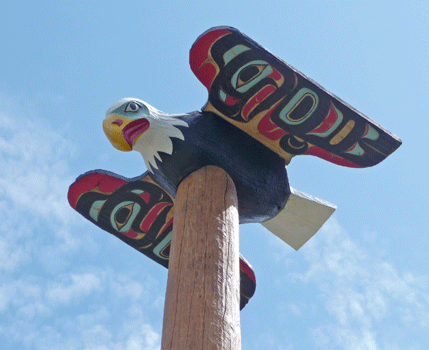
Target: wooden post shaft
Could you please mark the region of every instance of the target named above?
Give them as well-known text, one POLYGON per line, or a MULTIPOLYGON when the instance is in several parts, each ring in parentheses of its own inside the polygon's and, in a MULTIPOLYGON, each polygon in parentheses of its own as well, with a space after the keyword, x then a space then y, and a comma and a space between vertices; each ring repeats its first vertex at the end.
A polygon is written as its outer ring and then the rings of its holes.
POLYGON ((241 348, 240 311, 239 306, 240 294, 238 218, 237 197, 233 181, 222 169, 212 166, 208 166, 193 173, 183 180, 178 189, 176 199, 173 234, 171 244, 162 338, 162 350, 237 350, 241 348))

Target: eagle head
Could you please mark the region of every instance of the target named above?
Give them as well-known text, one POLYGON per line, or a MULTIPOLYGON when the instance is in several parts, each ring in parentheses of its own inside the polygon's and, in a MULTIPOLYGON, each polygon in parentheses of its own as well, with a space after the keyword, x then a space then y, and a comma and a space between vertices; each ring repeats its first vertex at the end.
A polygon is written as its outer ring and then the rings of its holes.
POLYGON ((162 112, 147 103, 135 98, 126 98, 120 100, 112 105, 106 112, 106 116, 103 122, 103 129, 107 137, 113 146, 119 150, 124 151, 128 151, 135 150, 141 153, 148 169, 153 172, 153 168, 158 168, 155 158, 162 162, 159 152, 163 152, 171 155, 173 151, 172 137, 178 138, 184 140, 183 132, 175 126, 180 126, 189 127, 185 121, 178 119, 178 115, 173 115, 162 112))

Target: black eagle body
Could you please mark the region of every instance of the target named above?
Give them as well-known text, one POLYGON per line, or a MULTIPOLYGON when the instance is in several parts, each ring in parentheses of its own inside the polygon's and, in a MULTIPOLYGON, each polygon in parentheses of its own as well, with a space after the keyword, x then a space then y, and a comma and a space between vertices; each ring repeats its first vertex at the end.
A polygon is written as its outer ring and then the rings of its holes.
POLYGON ((240 223, 263 222, 275 216, 284 206, 288 198, 290 191, 284 160, 263 145, 254 141, 251 137, 224 120, 209 112, 195 112, 175 117, 186 122, 188 127, 178 126, 184 136, 184 140, 173 138, 173 154, 160 153, 161 161, 155 160, 159 169, 153 169, 155 179, 174 196, 178 186, 185 177, 198 169, 208 165, 213 165, 224 169, 231 177, 236 185, 240 223))

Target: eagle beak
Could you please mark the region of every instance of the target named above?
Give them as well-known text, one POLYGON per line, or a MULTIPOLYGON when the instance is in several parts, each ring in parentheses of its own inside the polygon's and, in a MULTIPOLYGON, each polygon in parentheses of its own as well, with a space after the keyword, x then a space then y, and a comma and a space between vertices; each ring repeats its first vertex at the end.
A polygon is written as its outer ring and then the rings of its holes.
POLYGON ((113 146, 117 149, 123 151, 131 151, 136 141, 150 126, 149 121, 145 118, 133 119, 129 119, 119 115, 115 114, 110 114, 104 119, 103 124, 103 129, 107 137, 113 146))

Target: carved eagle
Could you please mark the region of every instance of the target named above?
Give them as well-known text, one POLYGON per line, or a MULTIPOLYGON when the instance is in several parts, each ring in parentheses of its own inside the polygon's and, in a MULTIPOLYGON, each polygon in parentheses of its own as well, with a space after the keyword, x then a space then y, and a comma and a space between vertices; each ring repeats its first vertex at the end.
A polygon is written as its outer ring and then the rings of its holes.
MULTIPOLYGON (((205 32, 196 40, 190 51, 190 65, 193 72, 208 91, 208 101, 201 111, 182 114, 170 114, 162 112, 139 99, 127 98, 118 101, 109 108, 103 123, 104 132, 114 147, 122 151, 136 150, 141 154, 149 171, 138 177, 130 179, 102 170, 89 172, 79 177, 69 188, 69 204, 90 221, 114 235, 167 268, 172 231, 175 194, 180 181, 193 172, 207 165, 222 167, 234 181, 237 191, 240 223, 260 223, 295 249, 299 248, 314 235, 335 210, 335 206, 295 190, 289 186, 286 167, 294 156, 312 155, 341 166, 360 168, 376 165, 396 150, 401 144, 401 140, 341 100, 237 30, 230 27, 216 27, 205 32)), ((241 291, 241 308, 254 293, 256 282, 251 266, 241 257, 240 261, 241 291)))
POLYGON ((161 161, 160 152, 171 155, 173 151, 173 147, 172 138, 184 140, 183 132, 175 126, 189 127, 187 123, 180 119, 178 115, 173 115, 165 113, 138 99, 132 98, 124 98, 115 103, 107 110, 105 119, 103 122, 103 129, 109 140, 116 149, 123 151, 128 151, 135 150, 141 153, 148 169, 153 172, 153 168, 158 169, 155 159, 161 161))

